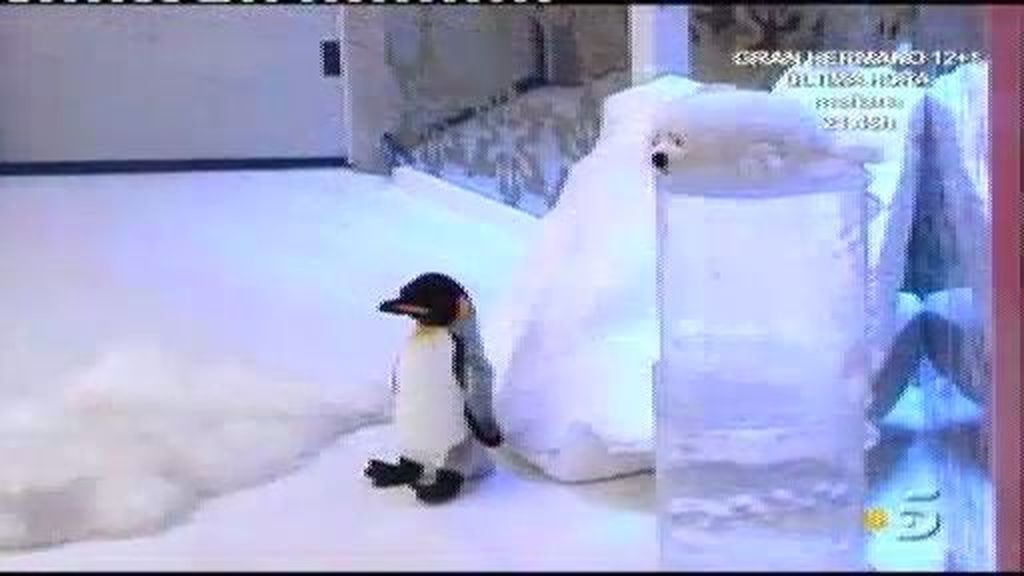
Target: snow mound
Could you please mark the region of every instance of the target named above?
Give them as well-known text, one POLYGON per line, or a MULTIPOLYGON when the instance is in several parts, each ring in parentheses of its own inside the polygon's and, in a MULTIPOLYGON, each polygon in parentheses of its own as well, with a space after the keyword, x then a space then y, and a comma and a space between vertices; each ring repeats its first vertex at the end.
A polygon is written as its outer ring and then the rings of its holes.
MULTIPOLYGON (((798 100, 719 85, 704 85, 680 77, 666 76, 613 95, 604 102, 601 134, 592 152, 573 166, 556 207, 542 220, 540 233, 517 279, 510 284, 504 304, 486 328, 485 339, 496 368, 496 410, 510 448, 554 478, 563 481, 594 481, 653 469, 654 406, 652 368, 659 355, 658 320, 656 303, 655 200, 651 153, 655 136, 664 131, 693 137, 693 147, 686 148, 687 159, 695 162, 712 158, 778 154, 788 163, 804 155, 828 155, 836 149, 833 140, 823 133, 818 118, 798 100)), ((864 147, 851 145, 846 149, 855 152, 864 147)))
POLYGON ((327 397, 317 388, 304 383, 270 380, 231 362, 199 364, 164 352, 155 344, 137 343, 109 348, 91 364, 65 374, 65 381, 52 392, 16 400, 0 409, 0 512, 0 549, 39 547, 86 539, 132 536, 160 530, 196 509, 202 500, 286 473, 341 434, 379 420, 383 411, 376 388, 354 386, 349 397, 327 397))
POLYGON ((495 367, 495 409, 510 448, 553 478, 564 481, 592 481, 653 469, 653 426, 652 367, 659 350, 654 285, 655 272, 654 197, 649 157, 657 110, 700 91, 730 91, 728 87, 703 85, 680 77, 666 76, 612 95, 604 101, 601 134, 592 152, 573 166, 556 206, 546 215, 524 264, 506 290, 504 301, 483 327, 486 346, 495 367))
POLYGON ((656 125, 684 135, 687 141, 687 157, 693 163, 721 163, 726 159, 739 157, 753 142, 771 142, 790 149, 795 153, 831 150, 832 138, 823 131, 820 118, 799 100, 784 95, 748 90, 734 90, 721 93, 703 93, 695 95, 686 105, 661 108, 656 116, 656 125))

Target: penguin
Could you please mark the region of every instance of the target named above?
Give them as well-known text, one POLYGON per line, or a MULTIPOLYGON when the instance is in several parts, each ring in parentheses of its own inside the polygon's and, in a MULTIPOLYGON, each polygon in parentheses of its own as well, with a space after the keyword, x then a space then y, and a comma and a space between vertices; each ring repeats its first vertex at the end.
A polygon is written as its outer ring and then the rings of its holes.
POLYGON ((392 372, 391 383, 395 398, 395 424, 398 434, 400 454, 397 464, 371 459, 363 472, 376 488, 410 486, 419 501, 428 504, 440 504, 456 498, 466 480, 482 477, 494 469, 487 449, 499 447, 504 440, 493 415, 492 396, 493 370, 484 351, 472 302, 467 292, 458 282, 443 274, 431 272, 417 277, 401 288, 398 297, 380 303, 379 312, 408 316, 415 320, 414 330, 404 344, 392 372))

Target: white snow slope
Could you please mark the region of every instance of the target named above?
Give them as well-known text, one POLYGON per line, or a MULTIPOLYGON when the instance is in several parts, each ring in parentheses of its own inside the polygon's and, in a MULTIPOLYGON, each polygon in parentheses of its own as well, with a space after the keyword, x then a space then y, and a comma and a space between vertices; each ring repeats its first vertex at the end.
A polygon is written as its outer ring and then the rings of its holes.
POLYGON ((377 313, 376 303, 414 275, 431 268, 462 278, 483 308, 517 256, 517 232, 461 217, 413 198, 377 177, 334 171, 0 179, 0 445, 0 549, 23 549, 77 540, 127 536, 159 530, 188 516, 204 499, 286 473, 345 432, 387 417, 386 373, 394 350, 408 328, 403 321, 377 313))

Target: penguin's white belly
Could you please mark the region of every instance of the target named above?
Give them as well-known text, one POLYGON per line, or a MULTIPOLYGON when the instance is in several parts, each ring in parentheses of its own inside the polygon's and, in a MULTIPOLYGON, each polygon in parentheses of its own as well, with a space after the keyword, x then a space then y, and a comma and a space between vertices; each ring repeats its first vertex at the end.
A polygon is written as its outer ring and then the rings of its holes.
POLYGON ((468 431, 464 416, 464 396, 453 373, 454 344, 446 330, 441 329, 418 333, 409 339, 399 359, 397 370, 398 387, 396 405, 395 422, 403 455, 431 466, 440 466, 451 448, 465 440, 468 431))

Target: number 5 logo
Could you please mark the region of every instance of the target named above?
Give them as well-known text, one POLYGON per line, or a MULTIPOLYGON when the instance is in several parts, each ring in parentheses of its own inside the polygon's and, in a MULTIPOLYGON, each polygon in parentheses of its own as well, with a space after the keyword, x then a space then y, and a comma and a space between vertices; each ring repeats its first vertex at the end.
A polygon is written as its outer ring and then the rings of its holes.
POLYGON ((900 516, 903 520, 904 531, 897 538, 902 541, 921 541, 935 536, 941 528, 941 520, 938 512, 925 512, 918 510, 916 505, 936 501, 939 497, 939 490, 925 493, 909 493, 904 500, 909 505, 900 512, 900 516))

